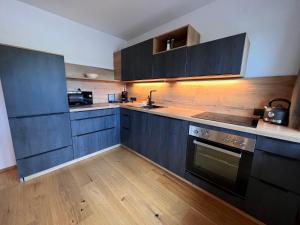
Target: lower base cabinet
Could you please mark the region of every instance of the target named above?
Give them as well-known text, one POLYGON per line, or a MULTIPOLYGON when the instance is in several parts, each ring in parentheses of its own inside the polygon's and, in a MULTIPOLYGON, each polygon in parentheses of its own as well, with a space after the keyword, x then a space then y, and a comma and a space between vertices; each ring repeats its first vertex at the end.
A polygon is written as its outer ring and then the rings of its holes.
POLYGON ((18 160, 17 161, 17 165, 20 177, 25 177, 30 175, 50 168, 69 161, 73 160, 73 149, 71 145, 67 147, 55 150, 45 153, 30 157, 18 160))
POLYGON ((269 225, 300 225, 299 209, 300 211, 300 196, 294 194, 286 190, 277 188, 261 181, 253 178, 249 183, 246 206, 246 211, 263 222, 269 225))
POLYGON ((121 109, 121 143, 158 164, 180 176, 184 177, 185 167, 186 149, 188 130, 188 122, 180 120, 154 115, 133 110, 121 109))
POLYGON ((79 158, 84 156, 101 150, 112 146, 120 143, 120 120, 119 111, 118 107, 113 109, 105 109, 85 111, 76 112, 72 112, 70 116, 71 120, 71 126, 73 143, 74 153, 74 159, 79 158))
POLYGON ((129 109, 121 109, 120 117, 121 143, 163 167, 186 179, 196 185, 208 191, 265 223, 269 225, 300 225, 300 202, 298 173, 299 169, 299 158, 288 158, 298 153, 294 151, 300 149, 300 145, 292 144, 293 152, 287 155, 290 143, 284 143, 284 145, 269 144, 269 142, 259 141, 256 149, 254 155, 251 175, 245 199, 233 195, 208 182, 189 173, 185 172, 185 164, 189 122, 129 109), (278 149, 286 149, 279 155, 273 154, 271 146, 278 149), (265 147, 265 142, 269 145, 265 147))
POLYGON ((20 178, 22 178, 58 165, 74 159, 73 158, 73 153, 69 113, 58 113, 54 114, 14 118, 9 118, 10 127, 11 131, 18 170, 20 178))

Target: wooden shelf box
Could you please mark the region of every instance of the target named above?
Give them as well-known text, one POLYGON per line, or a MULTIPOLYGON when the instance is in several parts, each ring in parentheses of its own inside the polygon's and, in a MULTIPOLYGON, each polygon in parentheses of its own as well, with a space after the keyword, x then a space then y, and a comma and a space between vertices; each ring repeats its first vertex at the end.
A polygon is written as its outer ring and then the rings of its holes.
POLYGON ((167 45, 167 40, 173 38, 174 38, 174 46, 171 50, 177 49, 183 47, 195 45, 200 43, 200 34, 190 25, 186 25, 186 26, 176 29, 153 38, 153 54, 155 54, 167 51, 166 49, 167 45))

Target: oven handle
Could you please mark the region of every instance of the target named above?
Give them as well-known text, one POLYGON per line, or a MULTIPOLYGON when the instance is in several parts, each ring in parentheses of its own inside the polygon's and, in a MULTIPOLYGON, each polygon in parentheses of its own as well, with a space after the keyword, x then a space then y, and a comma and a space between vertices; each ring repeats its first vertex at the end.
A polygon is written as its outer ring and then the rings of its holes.
POLYGON ((193 143, 197 145, 203 146, 214 150, 225 154, 233 156, 237 158, 241 158, 241 154, 225 150, 211 145, 207 144, 194 140, 193 143))

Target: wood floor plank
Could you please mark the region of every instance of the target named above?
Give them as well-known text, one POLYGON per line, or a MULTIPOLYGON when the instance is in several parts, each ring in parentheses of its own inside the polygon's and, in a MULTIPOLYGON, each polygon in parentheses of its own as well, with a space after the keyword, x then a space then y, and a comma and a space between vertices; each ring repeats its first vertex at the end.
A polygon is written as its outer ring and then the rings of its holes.
POLYGON ((53 172, 22 184, 18 183, 17 171, 10 171, 0 174, 0 225, 99 225, 176 225, 213 225, 217 224, 232 225, 248 225, 259 224, 236 211, 207 194, 196 189, 129 151, 120 147, 116 149, 53 172))

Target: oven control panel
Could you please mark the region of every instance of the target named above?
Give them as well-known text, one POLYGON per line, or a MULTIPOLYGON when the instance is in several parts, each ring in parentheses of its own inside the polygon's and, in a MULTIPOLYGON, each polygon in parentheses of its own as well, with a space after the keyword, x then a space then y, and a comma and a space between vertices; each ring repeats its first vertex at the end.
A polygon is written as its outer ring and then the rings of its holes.
POLYGON ((245 137, 237 135, 225 133, 226 132, 217 131, 205 128, 193 126, 194 125, 190 125, 189 130, 189 135, 195 137, 204 139, 221 144, 222 144, 250 152, 254 152, 256 141, 255 139, 245 137))

